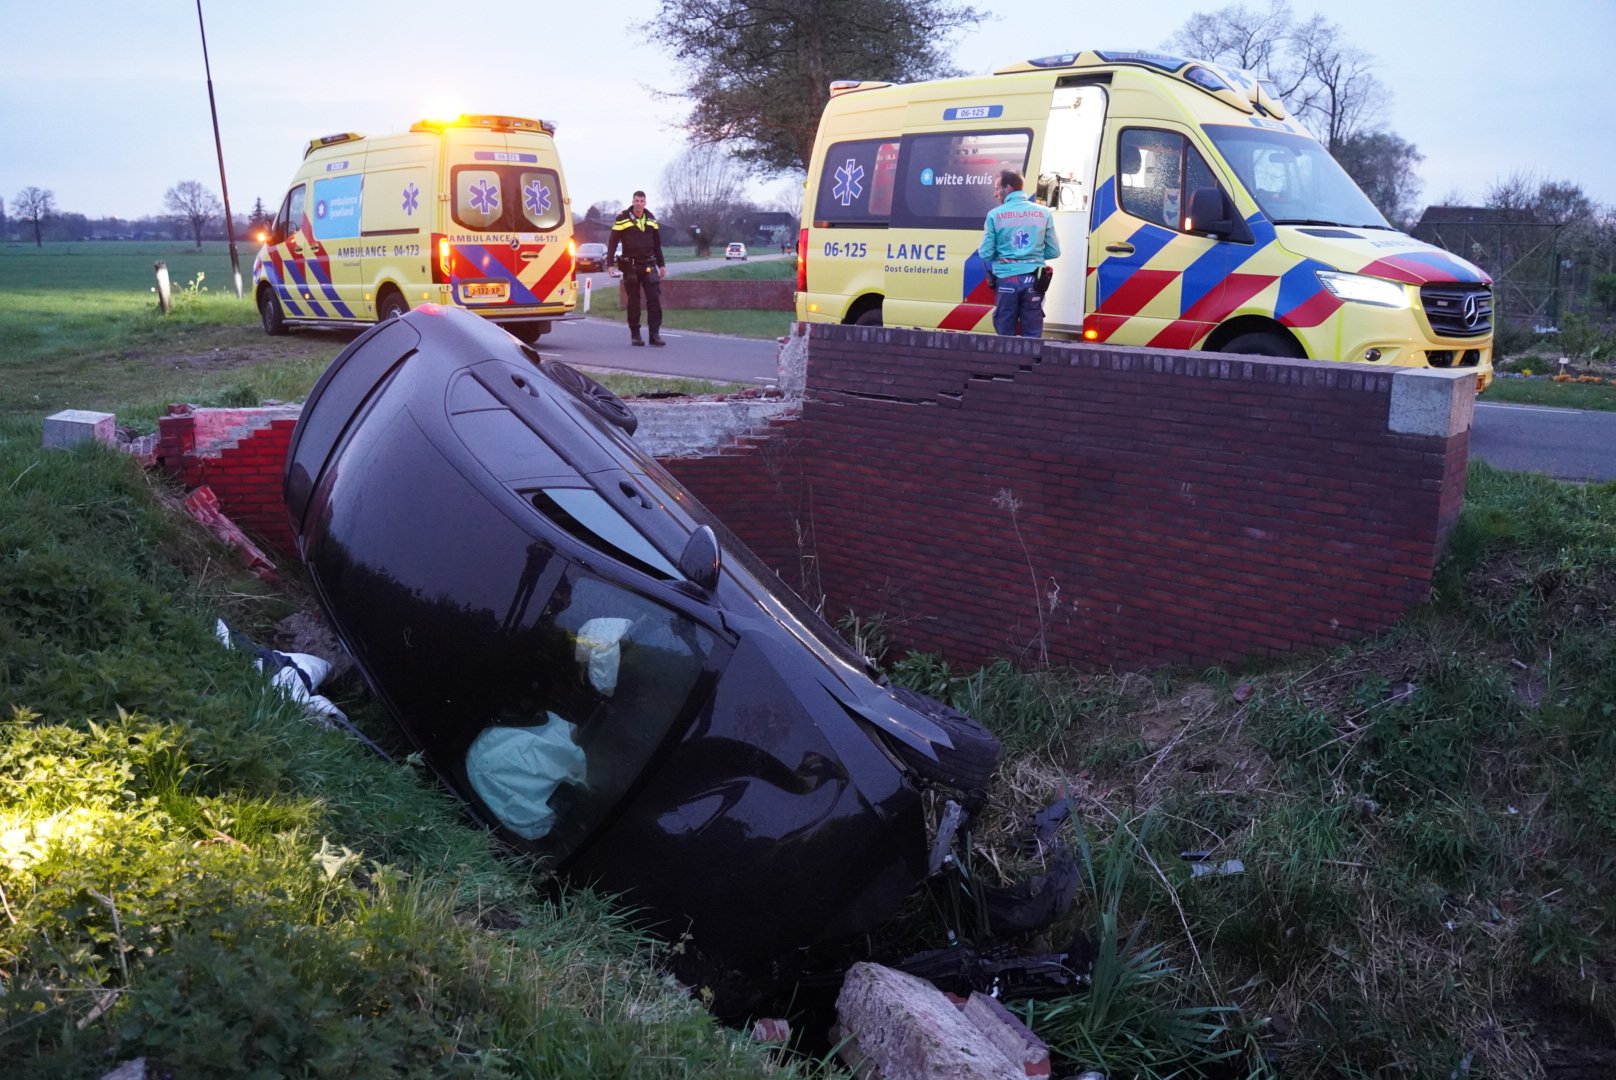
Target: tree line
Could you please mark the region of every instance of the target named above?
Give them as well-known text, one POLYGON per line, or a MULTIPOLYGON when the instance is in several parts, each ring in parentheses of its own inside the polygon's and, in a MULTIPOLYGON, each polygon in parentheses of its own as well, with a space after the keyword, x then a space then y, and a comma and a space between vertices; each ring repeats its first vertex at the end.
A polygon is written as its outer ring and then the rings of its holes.
MULTIPOLYGON (((129 239, 192 240, 198 249, 204 239, 224 239, 223 206, 219 197, 199 181, 183 180, 167 190, 164 196, 166 214, 127 219, 111 216, 93 218, 78 212, 58 210, 54 191, 33 186, 23 187, 9 203, 0 197, 0 239, 32 241, 38 248, 47 240, 58 242, 98 239, 129 239)), ((237 240, 247 240, 272 221, 259 198, 247 219, 235 214, 233 234, 237 240)))

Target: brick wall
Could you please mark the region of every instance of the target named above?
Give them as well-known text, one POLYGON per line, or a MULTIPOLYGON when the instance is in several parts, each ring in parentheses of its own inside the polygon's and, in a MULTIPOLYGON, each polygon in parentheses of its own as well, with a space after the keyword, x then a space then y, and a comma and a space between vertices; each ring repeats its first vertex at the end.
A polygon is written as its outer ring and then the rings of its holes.
MULTIPOLYGON (((731 280, 670 277, 662 282, 661 296, 663 305, 668 308, 790 311, 794 309, 795 283, 790 280, 731 280)), ((620 283, 619 290, 621 300, 623 289, 620 283)))
MULTIPOLYGON (((836 618, 850 611, 889 616, 896 647, 940 651, 958 665, 1006 655, 1098 667, 1224 662, 1334 644, 1387 627, 1427 595, 1443 540, 1462 507, 1474 382, 1460 373, 1140 350, 955 334, 817 325, 810 328, 805 397, 714 452, 692 451, 686 432, 657 449, 665 465, 791 585, 836 618)), ((187 484, 209 483, 229 516, 287 556, 293 550, 280 479, 293 420, 282 412, 248 417, 202 409, 163 419, 160 461, 187 484)), ((677 402, 636 408, 679 410, 677 402)))
POLYGON ((1441 545, 1462 504, 1472 382, 1443 373, 850 327, 814 326, 802 415, 719 455, 663 461, 738 536, 830 615, 883 613, 893 621, 895 646, 939 651, 962 664, 1008 655, 1098 666, 1220 662, 1333 644, 1386 627, 1427 594, 1441 545))
POLYGON ((159 419, 158 465, 188 489, 206 485, 213 490, 225 515, 287 558, 295 558, 296 547, 290 517, 283 500, 282 487, 287 453, 297 417, 297 409, 194 410, 185 406, 171 406, 169 415, 159 419))

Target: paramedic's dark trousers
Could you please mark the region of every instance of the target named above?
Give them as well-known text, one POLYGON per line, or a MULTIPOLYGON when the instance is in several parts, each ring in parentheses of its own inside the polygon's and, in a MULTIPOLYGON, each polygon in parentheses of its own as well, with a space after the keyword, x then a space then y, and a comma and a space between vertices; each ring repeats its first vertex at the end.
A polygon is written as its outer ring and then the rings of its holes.
POLYGON ((662 318, 662 310, 660 298, 660 272, 652 266, 647 273, 638 269, 623 269, 623 280, 626 297, 627 323, 633 334, 638 337, 641 320, 641 290, 644 289, 644 303, 649 332, 652 338, 658 337, 662 318))
POLYGON ((1041 297, 1035 288, 1036 274, 1023 274, 997 278, 993 322, 996 333, 1001 336, 1041 337, 1044 318, 1041 297))

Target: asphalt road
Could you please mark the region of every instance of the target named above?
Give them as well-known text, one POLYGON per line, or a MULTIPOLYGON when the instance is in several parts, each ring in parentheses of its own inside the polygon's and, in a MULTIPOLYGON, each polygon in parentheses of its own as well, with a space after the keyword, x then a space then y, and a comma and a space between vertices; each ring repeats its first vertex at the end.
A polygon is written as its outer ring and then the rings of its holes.
POLYGON ((1602 482, 1616 480, 1616 413, 1507 404, 1477 402, 1470 439, 1470 455, 1502 470, 1541 473, 1561 480, 1602 482))
MULTIPOLYGON (((775 341, 663 328, 664 347, 632 347, 624 321, 590 317, 556 324, 552 332, 541 338, 537 346, 542 355, 555 356, 576 367, 662 376, 676 376, 755 385, 771 385, 778 380, 777 356, 779 344, 775 341)), ((669 277, 727 265, 722 255, 713 258, 672 263, 668 268, 669 277)), ((616 281, 603 272, 579 275, 580 287, 587 278, 591 290, 616 289, 616 281)), ((771 261, 790 257, 775 253, 752 256, 752 261, 771 261)), ((783 312, 780 319, 780 335, 789 332, 791 315, 783 312)))

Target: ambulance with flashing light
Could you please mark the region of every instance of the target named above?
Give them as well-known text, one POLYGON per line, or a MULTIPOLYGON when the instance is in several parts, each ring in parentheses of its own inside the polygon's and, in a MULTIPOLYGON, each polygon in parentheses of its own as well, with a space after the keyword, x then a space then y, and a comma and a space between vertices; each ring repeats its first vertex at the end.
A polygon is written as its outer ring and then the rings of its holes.
POLYGON ((283 334, 291 324, 324 325, 378 322, 426 303, 463 307, 493 322, 532 344, 558 320, 579 317, 570 205, 550 122, 498 115, 464 115, 449 121, 421 120, 403 134, 375 137, 346 132, 312 140, 253 265, 255 299, 267 334, 283 334))
POLYGON ((992 333, 993 292, 977 251, 999 171, 1011 168, 1026 177, 1028 194, 1051 208, 1061 252, 1045 303, 1045 337, 1142 346, 1471 370, 1481 390, 1492 381, 1492 282, 1477 266, 1393 229, 1319 142, 1289 114, 1274 85, 1248 72, 1156 53, 1087 51, 1029 60, 984 76, 901 85, 861 82, 833 83, 808 170, 798 261, 797 315, 800 320, 992 333))

